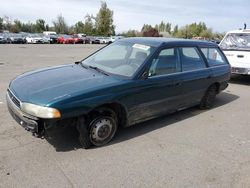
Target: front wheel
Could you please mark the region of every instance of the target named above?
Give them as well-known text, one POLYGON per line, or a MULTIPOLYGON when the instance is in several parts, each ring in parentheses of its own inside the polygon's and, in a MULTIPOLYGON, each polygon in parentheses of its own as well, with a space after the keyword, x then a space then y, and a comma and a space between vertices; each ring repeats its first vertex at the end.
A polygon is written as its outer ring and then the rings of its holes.
POLYGON ((214 103, 216 96, 217 92, 217 88, 216 85, 213 85, 209 87, 202 99, 200 103, 200 109, 208 109, 212 107, 214 103))
POLYGON ((109 109, 105 110, 105 109, 99 113, 99 112, 93 116, 88 121, 84 123, 82 122, 80 126, 81 128, 78 129, 79 133, 79 140, 83 148, 87 149, 91 147, 91 145, 98 146, 102 146, 106 144, 111 141, 115 134, 118 126, 116 115, 112 110, 109 109))
POLYGON ((113 138, 115 133, 117 129, 117 124, 115 120, 111 117, 107 116, 101 116, 97 118, 96 118, 91 122, 90 127, 89 135, 90 137, 90 141, 93 145, 97 146, 101 146, 107 144, 113 138))

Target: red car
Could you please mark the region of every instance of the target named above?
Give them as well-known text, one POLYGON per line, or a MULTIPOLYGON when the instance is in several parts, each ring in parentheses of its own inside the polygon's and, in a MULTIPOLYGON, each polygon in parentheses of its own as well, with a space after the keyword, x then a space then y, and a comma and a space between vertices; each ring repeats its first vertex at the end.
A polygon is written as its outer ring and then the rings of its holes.
POLYGON ((62 35, 64 36, 60 36, 57 40, 57 43, 62 44, 74 44, 75 42, 74 38, 72 36, 66 35, 62 35))
POLYGON ((72 36, 74 40, 75 44, 83 44, 84 42, 84 40, 76 35, 72 35, 72 36))

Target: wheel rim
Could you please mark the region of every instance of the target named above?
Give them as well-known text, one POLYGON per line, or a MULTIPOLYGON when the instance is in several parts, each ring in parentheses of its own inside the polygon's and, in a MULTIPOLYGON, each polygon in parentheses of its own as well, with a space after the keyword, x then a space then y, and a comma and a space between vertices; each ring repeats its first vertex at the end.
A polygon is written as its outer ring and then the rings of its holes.
POLYGON ((103 117, 93 121, 91 124, 90 135, 90 139, 93 144, 97 146, 103 145, 110 141, 114 135, 116 128, 114 127, 116 127, 114 122, 111 118, 107 117, 103 117))

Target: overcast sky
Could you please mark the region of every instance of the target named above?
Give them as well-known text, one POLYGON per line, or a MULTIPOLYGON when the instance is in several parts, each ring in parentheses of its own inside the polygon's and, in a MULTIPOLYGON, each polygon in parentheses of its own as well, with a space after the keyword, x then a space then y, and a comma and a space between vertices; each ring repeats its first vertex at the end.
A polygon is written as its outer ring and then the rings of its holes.
MULTIPOLYGON (((189 23, 202 21, 204 22, 215 31, 219 31, 221 32, 240 28, 242 28, 245 21, 250 26, 250 0, 156 0, 107 0, 108 7, 114 11, 114 23, 116 26, 116 32, 126 31, 130 29, 136 29, 140 30, 143 24, 145 23, 154 25, 163 21, 182 26, 189 23)), ((45 19, 50 25, 57 15, 62 14, 67 22, 67 23, 71 25, 84 18, 87 13, 96 15, 100 7, 100 0, 0 0, 0 16, 8 16, 12 19, 19 19, 22 21, 34 21, 39 18, 45 19)))

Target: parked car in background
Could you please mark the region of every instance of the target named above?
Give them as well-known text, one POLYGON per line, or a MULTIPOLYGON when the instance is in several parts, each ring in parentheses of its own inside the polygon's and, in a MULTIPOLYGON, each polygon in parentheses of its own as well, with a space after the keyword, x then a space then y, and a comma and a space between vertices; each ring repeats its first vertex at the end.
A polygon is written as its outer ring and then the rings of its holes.
POLYGON ((74 44, 75 42, 74 38, 72 36, 68 35, 61 35, 63 36, 59 36, 57 40, 57 43, 62 44, 74 44))
POLYGON ((77 36, 80 38, 86 37, 86 34, 82 33, 78 33, 77 36))
POLYGON ((112 36, 110 37, 109 38, 108 42, 109 44, 114 42, 125 37, 121 36, 112 36))
POLYGON ((85 35, 87 34, 82 33, 78 33, 77 36, 83 40, 83 44, 90 44, 90 38, 85 35))
POLYGON ((52 44, 58 43, 57 42, 57 40, 58 36, 56 32, 52 31, 44 31, 43 34, 48 40, 49 38, 49 43, 52 44))
POLYGON ((115 135, 118 126, 126 127, 170 113, 198 105, 202 109, 212 108, 216 95, 227 87, 230 76, 230 65, 220 48, 214 43, 201 41, 159 38, 128 38, 117 41, 105 47, 82 61, 67 65, 53 67, 23 74, 11 81, 7 93, 7 105, 11 114, 18 123, 27 129, 39 135, 53 126, 58 127, 69 125, 75 126, 79 132, 79 140, 84 148, 88 148, 92 145, 101 146, 108 143, 115 135))
POLYGON ((109 38, 107 37, 97 37, 97 38, 100 42, 100 44, 105 44, 109 42, 109 38))
POLYGON ((10 43, 15 44, 25 44, 26 42, 26 40, 21 34, 11 33, 7 35, 9 35, 9 37, 10 43))
POLYGON ((49 36, 43 34, 39 34, 43 40, 43 43, 46 44, 50 44, 51 42, 51 40, 49 36))
POLYGON ((43 35, 48 36, 54 35, 52 36, 57 35, 57 33, 53 31, 45 31, 44 30, 43 35))
POLYGON ((44 41, 43 37, 39 34, 29 34, 26 38, 27 43, 32 44, 43 44, 44 42, 44 41))
POLYGON ((89 43, 92 44, 100 44, 101 43, 99 39, 96 37, 91 36, 87 36, 88 40, 89 38, 89 43))
POLYGON ((72 37, 74 40, 74 44, 83 44, 84 42, 84 40, 80 37, 77 35, 72 35, 72 37))
POLYGON ((233 74, 250 75, 250 30, 246 29, 247 30, 241 30, 229 31, 225 36, 221 42, 220 45, 221 48, 225 54, 228 60, 231 65, 232 66, 231 71, 233 74))
POLYGON ((7 39, 1 34, 0 35, 0 44, 4 44, 7 43, 7 39))

